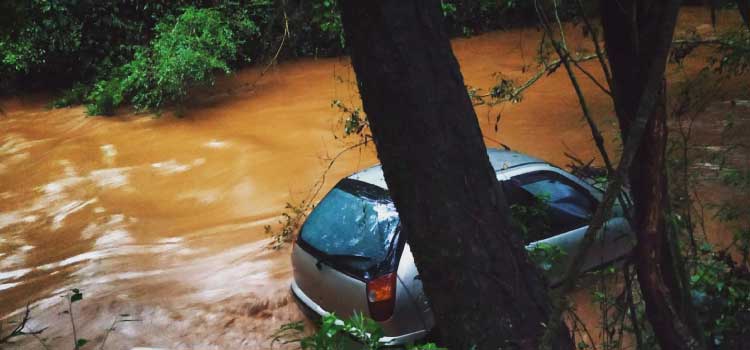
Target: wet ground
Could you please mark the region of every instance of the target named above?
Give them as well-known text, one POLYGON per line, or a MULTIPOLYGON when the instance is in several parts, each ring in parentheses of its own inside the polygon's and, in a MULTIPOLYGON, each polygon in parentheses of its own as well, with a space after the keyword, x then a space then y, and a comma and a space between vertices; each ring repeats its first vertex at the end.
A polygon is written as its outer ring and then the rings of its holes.
MULTIPOLYGON (((331 157, 357 140, 342 138, 341 114, 330 106, 334 98, 356 106, 358 98, 347 58, 332 58, 281 63, 261 77, 262 67, 243 70, 192 98, 180 119, 168 112, 159 117, 122 112, 114 118, 86 117, 82 107, 47 110, 48 96, 28 96, 2 100, 5 115, 0 115, 0 319, 18 315, 28 302, 33 305, 30 329, 49 327, 43 334, 52 348, 71 347, 71 329, 62 296, 72 288, 81 288, 85 298, 73 308, 78 336, 100 344, 113 321, 123 314, 138 321, 119 324, 107 337, 107 349, 138 347, 209 349, 270 347, 269 336, 282 324, 304 318, 290 297, 288 289, 291 273, 287 247, 272 251, 263 226, 277 224, 286 202, 296 203, 307 197, 325 170, 331 157)), ((501 143, 564 167, 568 162, 565 151, 585 160, 599 158, 566 75, 559 72, 544 78, 527 93, 521 103, 491 108, 480 106, 476 109, 489 147, 501 143)), ((522 81, 537 71, 534 57, 539 33, 532 29, 490 33, 453 42, 467 85, 486 88, 495 83, 497 73, 522 81)), ((589 81, 581 78, 594 116, 603 129, 611 152, 618 149, 610 100, 589 81)), ((371 146, 343 154, 327 174, 323 192, 335 184, 337 179, 378 162, 371 146)), ((688 8, 682 16, 682 28, 696 28, 710 21, 706 11, 688 8)), ((597 318, 594 306, 587 309, 587 292, 575 296, 590 319, 597 318)), ((569 46, 587 48, 587 41, 571 28, 569 46)), ((32 338, 18 345, 24 348, 42 348, 32 338)), ((596 63, 587 61, 584 66, 600 77, 596 63)))

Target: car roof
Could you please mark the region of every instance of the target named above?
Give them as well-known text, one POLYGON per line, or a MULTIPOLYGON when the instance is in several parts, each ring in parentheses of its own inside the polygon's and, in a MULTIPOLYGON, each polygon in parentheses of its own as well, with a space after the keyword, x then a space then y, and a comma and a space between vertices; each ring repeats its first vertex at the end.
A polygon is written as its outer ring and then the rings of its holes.
MULTIPOLYGON (((488 148, 487 151, 490 162, 495 172, 500 172, 504 170, 528 164, 539 163, 547 164, 544 161, 515 151, 488 148)), ((348 178, 368 183, 382 188, 387 189, 380 164, 379 164, 363 170, 349 176, 348 178)))

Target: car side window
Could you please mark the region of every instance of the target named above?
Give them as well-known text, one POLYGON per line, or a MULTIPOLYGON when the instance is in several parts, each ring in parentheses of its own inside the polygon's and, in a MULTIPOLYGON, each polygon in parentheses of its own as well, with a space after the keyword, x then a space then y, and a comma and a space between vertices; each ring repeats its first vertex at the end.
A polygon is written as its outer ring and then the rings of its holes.
POLYGON ((547 238, 579 228, 587 225, 596 208, 597 202, 586 189, 565 177, 554 172, 548 171, 540 171, 518 175, 503 183, 503 187, 511 209, 511 214, 515 223, 526 238, 527 243, 547 238))

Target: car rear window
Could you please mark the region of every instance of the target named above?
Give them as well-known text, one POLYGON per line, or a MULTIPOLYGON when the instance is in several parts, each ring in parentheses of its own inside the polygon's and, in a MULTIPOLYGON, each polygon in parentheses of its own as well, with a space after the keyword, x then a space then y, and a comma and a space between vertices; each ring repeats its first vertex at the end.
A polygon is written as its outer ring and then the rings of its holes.
POLYGON ((344 179, 331 190, 310 214, 302 228, 299 241, 312 248, 314 255, 347 271, 360 274, 378 268, 391 257, 397 239, 400 221, 395 207, 386 190, 373 185, 356 180, 344 179))

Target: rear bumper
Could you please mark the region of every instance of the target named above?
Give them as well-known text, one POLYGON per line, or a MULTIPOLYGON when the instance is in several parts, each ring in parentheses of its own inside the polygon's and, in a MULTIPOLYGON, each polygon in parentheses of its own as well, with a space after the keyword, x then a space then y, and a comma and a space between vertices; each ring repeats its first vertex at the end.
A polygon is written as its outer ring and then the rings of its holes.
POLYGON ((327 315, 329 313, 324 310, 316 303, 309 298, 297 285, 296 281, 292 281, 291 288, 292 293, 296 301, 300 308, 306 316, 312 319, 318 319, 323 316, 327 315))
MULTIPOLYGON (((291 291, 303 312, 310 318, 317 318, 330 314, 308 297, 298 286, 295 281, 292 281, 291 287, 291 291)), ((393 337, 384 337, 380 338, 380 342, 385 346, 392 346, 401 345, 413 342, 425 337, 427 334, 427 330, 422 330, 393 337)))

